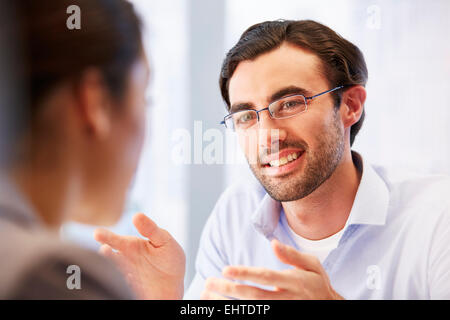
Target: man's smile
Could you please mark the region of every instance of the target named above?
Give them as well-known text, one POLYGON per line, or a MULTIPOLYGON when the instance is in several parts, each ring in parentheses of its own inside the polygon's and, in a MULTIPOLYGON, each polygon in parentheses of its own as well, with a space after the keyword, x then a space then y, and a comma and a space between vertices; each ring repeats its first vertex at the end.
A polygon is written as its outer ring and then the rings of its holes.
POLYGON ((278 153, 272 154, 264 158, 262 162, 262 170, 265 175, 273 176, 282 175, 289 173, 296 169, 302 162, 305 151, 300 149, 293 149, 284 149, 278 153))

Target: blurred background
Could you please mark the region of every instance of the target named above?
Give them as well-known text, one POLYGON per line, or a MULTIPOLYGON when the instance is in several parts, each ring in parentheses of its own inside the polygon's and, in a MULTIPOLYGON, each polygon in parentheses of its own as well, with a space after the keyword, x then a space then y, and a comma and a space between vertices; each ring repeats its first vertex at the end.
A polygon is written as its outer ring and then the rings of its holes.
MULTIPOLYGON (((128 205, 121 220, 112 230, 122 234, 137 234, 131 223, 132 214, 142 211, 172 233, 184 248, 187 256, 186 287, 195 273, 194 264, 201 230, 219 196, 227 186, 240 180, 253 178, 236 146, 235 137, 221 128, 219 124, 226 112, 219 93, 218 80, 221 63, 226 53, 237 41, 243 31, 253 24, 267 20, 284 19, 312 19, 327 25, 358 46, 365 56, 369 71, 368 94, 365 121, 352 149, 360 152, 369 162, 421 173, 437 173, 450 174, 450 60, 450 42, 447 37, 450 27, 450 2, 446 0, 398 0, 394 1, 328 0, 307 1, 303 0, 213 0, 132 0, 145 25, 144 41, 151 61, 152 81, 149 90, 152 105, 149 110, 147 139, 139 168, 129 195, 128 205), (205 153, 212 142, 225 142, 223 161, 212 162, 204 159, 205 153), (183 162, 177 161, 176 149, 181 141, 190 142, 190 151, 183 162), (235 161, 226 161, 231 156, 235 161)), ((67 224, 62 230, 62 236, 94 250, 99 247, 92 238, 94 228, 76 224, 67 224)))

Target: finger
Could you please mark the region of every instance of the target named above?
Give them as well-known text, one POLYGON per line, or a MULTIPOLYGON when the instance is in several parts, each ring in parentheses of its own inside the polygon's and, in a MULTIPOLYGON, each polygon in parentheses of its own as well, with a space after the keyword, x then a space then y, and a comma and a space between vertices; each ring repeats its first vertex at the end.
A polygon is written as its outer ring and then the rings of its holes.
POLYGON ((121 254, 117 252, 114 252, 112 248, 108 245, 107 244, 103 244, 99 249, 99 253, 108 259, 109 259, 114 262, 118 268, 122 271, 122 273, 126 274, 129 270, 127 265, 121 254))
POLYGON ((149 240, 153 246, 158 247, 162 246, 172 239, 171 235, 165 230, 158 227, 155 222, 148 217, 142 213, 137 213, 133 218, 133 223, 141 235, 149 239, 149 240))
POLYGON ((307 271, 320 272, 322 271, 322 267, 318 259, 314 256, 302 253, 296 250, 292 247, 285 245, 278 241, 279 240, 274 239, 271 243, 274 251, 279 260, 284 263, 303 269, 307 271))
POLYGON ((99 252, 100 254, 107 258, 112 260, 117 264, 121 266, 125 266, 124 260, 122 255, 118 252, 114 252, 112 248, 109 245, 105 244, 104 244, 100 247, 99 252))
POLYGON ((206 282, 205 287, 207 291, 213 291, 217 293, 227 297, 231 297, 240 299, 253 300, 265 300, 276 299, 279 293, 277 291, 273 291, 261 289, 256 287, 238 283, 233 282, 229 280, 223 279, 213 278, 209 278, 206 282))
POLYGON ((123 236, 118 235, 108 230, 103 228, 99 228, 94 231, 94 239, 102 244, 106 244, 113 248, 113 249, 121 251, 126 249, 127 243, 127 239, 123 236))
POLYGON ((249 281, 263 285, 266 285, 280 288, 285 289, 292 287, 293 279, 285 273, 281 271, 276 271, 264 268, 257 267, 235 266, 228 266, 223 269, 222 273, 225 277, 230 278, 236 280, 249 281))
POLYGON ((103 244, 99 249, 99 253, 104 256, 108 258, 115 258, 115 253, 111 247, 107 244, 103 244))
POLYGON ((200 298, 202 300, 232 300, 228 298, 216 293, 212 291, 206 290, 204 290, 201 295, 200 298))
POLYGON ((105 244, 104 244, 100 247, 99 252, 100 254, 105 257, 111 260, 115 263, 117 264, 121 264, 119 259, 117 253, 113 251, 113 250, 109 245, 105 244))

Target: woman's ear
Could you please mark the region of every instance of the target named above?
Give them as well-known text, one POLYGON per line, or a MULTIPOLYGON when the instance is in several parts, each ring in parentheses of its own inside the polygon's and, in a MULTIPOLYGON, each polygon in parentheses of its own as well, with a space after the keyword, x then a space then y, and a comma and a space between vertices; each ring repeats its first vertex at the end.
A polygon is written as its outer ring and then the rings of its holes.
POLYGON ((78 96, 78 110, 82 121, 90 133, 101 139, 109 134, 111 126, 111 103, 108 90, 104 82, 103 77, 99 71, 94 69, 89 69, 83 73, 80 79, 77 92, 78 96))
POLYGON ((340 110, 341 117, 344 127, 344 128, 348 128, 360 120, 363 111, 364 105, 366 98, 366 91, 364 87, 360 85, 355 85, 347 89, 343 92, 340 110))

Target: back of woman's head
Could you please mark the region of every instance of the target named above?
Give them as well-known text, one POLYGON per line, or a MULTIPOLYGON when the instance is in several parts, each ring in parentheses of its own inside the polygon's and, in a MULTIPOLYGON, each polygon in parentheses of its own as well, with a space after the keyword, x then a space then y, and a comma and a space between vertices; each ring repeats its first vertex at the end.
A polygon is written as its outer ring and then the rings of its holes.
MULTIPOLYGON (((27 190, 38 190, 40 185, 46 185, 46 193, 71 192, 71 194, 59 194, 60 198, 68 199, 76 197, 78 205, 67 210, 63 215, 84 223, 103 223, 117 218, 122 211, 127 189, 137 166, 145 131, 145 95, 149 72, 141 38, 141 24, 131 4, 125 0, 23 0, 12 2, 14 8, 16 24, 16 32, 20 55, 16 59, 20 65, 15 72, 21 80, 20 91, 24 98, 15 107, 15 112, 22 120, 11 140, 7 168, 27 190), (70 28, 73 23, 77 28, 70 28)), ((40 201, 44 198, 38 191, 34 197, 40 201)))
POLYGON ((22 44, 25 71, 24 78, 24 85, 28 88, 31 116, 36 112, 40 102, 53 88, 63 81, 75 81, 86 68, 95 67, 100 71, 109 90, 119 98, 125 89, 126 75, 132 64, 138 57, 142 47, 141 38, 140 23, 131 4, 124 0, 20 0, 16 5, 22 44), (68 8, 74 5, 79 6, 80 29, 69 29, 68 22, 72 13, 68 8))

